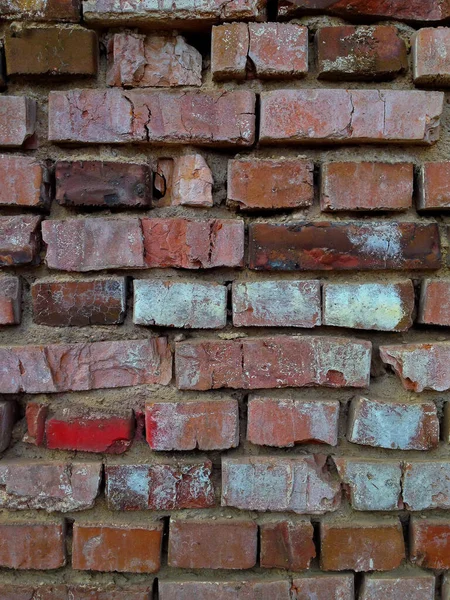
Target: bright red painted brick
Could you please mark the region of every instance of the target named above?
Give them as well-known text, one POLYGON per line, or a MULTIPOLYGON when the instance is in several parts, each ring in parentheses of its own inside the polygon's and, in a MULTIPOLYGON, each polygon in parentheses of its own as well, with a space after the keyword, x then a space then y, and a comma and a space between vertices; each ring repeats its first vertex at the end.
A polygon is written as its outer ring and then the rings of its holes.
POLYGON ((200 449, 201 450, 213 450, 233 448, 239 445, 239 413, 237 400, 231 399, 211 399, 206 401, 196 400, 185 402, 174 401, 170 402, 152 402, 146 404, 146 438, 149 445, 153 450, 163 451, 200 449))
POLYGON ((313 539, 314 528, 309 521, 282 520, 264 523, 260 524, 260 566, 264 568, 270 568, 287 569, 291 571, 298 571, 308 569, 311 561, 316 555, 316 551, 313 539))
POLYGON ((257 545, 258 527, 254 521, 236 518, 232 520, 219 519, 211 520, 171 518, 169 537, 169 552, 168 563, 170 567, 193 569, 249 569, 255 566, 257 558, 257 545))
MULTIPOLYGON (((227 147, 253 145, 255 137, 255 94, 249 91, 216 92, 212 93, 198 92, 154 92, 143 90, 124 91, 115 88, 106 90, 94 89, 49 92, 49 141, 56 142, 98 144, 154 143, 211 145, 227 147)), ((0 143, 1 139, 1 107, 0 103, 0 143)))
POLYGON ((222 388, 237 388, 250 389, 311 386, 315 385, 331 387, 365 387, 369 384, 371 349, 370 342, 334 337, 294 336, 276 336, 261 338, 245 338, 241 340, 196 340, 176 343, 175 372, 179 389, 203 390, 222 388))
POLYGON ((161 549, 163 529, 162 523, 157 522, 138 525, 128 524, 115 525, 111 524, 87 524, 75 522, 73 530, 72 565, 74 569, 80 570, 114 572, 147 573, 153 573, 159 570, 161 562, 161 549))
POLYGON ((68 450, 116 454, 124 453, 131 445, 134 435, 134 416, 131 409, 115 413, 111 413, 85 408, 72 408, 62 409, 48 418, 46 424, 46 433, 47 447, 51 449, 68 450))
POLYGON ((408 209, 412 206, 413 184, 413 163, 352 162, 329 162, 323 164, 321 168, 321 210, 326 211, 399 211, 408 209))
POLYGON ((313 442, 330 444, 336 446, 338 439, 339 402, 335 400, 297 400, 289 398, 275 398, 256 396, 248 400, 247 439, 254 444, 281 447, 291 447, 299 443, 308 443, 313 442))
POLYGON ((145 262, 148 268, 169 267, 192 269, 199 269, 221 267, 236 267, 243 266, 244 254, 244 221, 235 219, 211 219, 199 221, 185 218, 142 218, 145 252, 145 262))
POLYGON ((11 569, 24 570, 28 569, 39 570, 46 570, 57 569, 66 565, 65 540, 65 528, 63 520, 58 520, 46 522, 20 521, 11 521, 0 523, 0 535, 2 542, 0 546, 0 566, 11 569))
POLYGON ((30 216, 20 215, 18 216, 6 216, 0 217, 0 266, 10 266, 28 264, 35 264, 39 261, 40 239, 40 229, 41 217, 37 216, 30 216))
POLYGON ((371 143, 383 143, 387 142, 429 144, 436 142, 440 134, 440 117, 443 106, 443 94, 439 92, 427 92, 415 90, 355 90, 333 89, 270 90, 261 94, 261 111, 260 140, 261 144, 307 143, 315 142, 330 143, 360 142, 371 143))

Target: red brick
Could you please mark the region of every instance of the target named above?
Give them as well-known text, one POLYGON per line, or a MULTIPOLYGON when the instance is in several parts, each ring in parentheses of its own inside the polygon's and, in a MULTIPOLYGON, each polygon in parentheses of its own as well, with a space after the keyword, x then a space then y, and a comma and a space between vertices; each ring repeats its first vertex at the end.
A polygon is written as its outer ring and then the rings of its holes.
POLYGON ((299 159, 251 159, 229 160, 228 169, 227 201, 228 205, 243 210, 267 210, 310 207, 314 198, 313 175, 314 166, 312 162, 299 159))
POLYGON ((339 506, 341 498, 340 484, 326 468, 326 456, 315 454, 295 457, 280 456, 274 457, 269 456, 234 458, 222 458, 222 506, 235 507, 242 510, 288 512, 294 512, 300 514, 320 514, 336 510, 339 506))
POLYGON ((448 510, 450 507, 450 462, 445 460, 418 460, 403 463, 404 476, 403 477, 403 500, 407 509, 413 511, 436 509, 448 510))
POLYGON ((0 600, 33 600, 33 596, 36 589, 33 586, 11 585, 6 584, 2 584, 0 587, 0 600))
POLYGON ((5 52, 8 75, 96 75, 98 66, 98 41, 97 34, 93 31, 77 27, 58 26, 38 27, 25 27, 19 30, 13 26, 5 35, 5 52), (55 53, 55 48, 59 49, 55 53))
POLYGON ((383 362, 391 366, 394 371, 399 377, 405 389, 420 392, 427 390, 444 391, 450 389, 450 374, 448 368, 448 363, 450 359, 450 342, 434 342, 432 343, 413 343, 401 345, 394 345, 380 346, 380 355, 383 362))
POLYGON ((7 147, 19 147, 23 145, 25 141, 35 133, 37 104, 35 100, 24 96, 2 96, 0 98, 0 146, 7 147))
POLYGON ((46 419, 48 414, 48 405, 44 403, 31 401, 27 403, 25 417, 26 415, 27 431, 24 437, 24 442, 40 446, 44 445, 46 419))
POLYGON ((310 522, 306 521, 283 520, 264 523, 260 524, 260 542, 261 546, 260 555, 260 566, 264 568, 270 568, 287 569, 293 571, 297 571, 308 569, 310 565, 310 561, 316 556, 316 552, 313 537, 314 530, 310 522))
MULTIPOLYGON (((255 136, 255 93, 248 91, 216 92, 158 92, 143 90, 124 91, 116 88, 106 90, 94 89, 61 91, 51 91, 49 97, 49 140, 53 142, 100 144, 124 144, 133 142, 179 144, 212 145, 221 147, 248 146, 253 144, 255 136)), ((0 103, 0 146, 1 142, 1 107, 0 103)))
POLYGON ((439 441, 439 423, 436 406, 433 401, 425 401, 418 403, 371 399, 361 397, 352 401, 349 416, 347 439, 354 443, 391 449, 412 450, 428 450, 437 446, 439 441))
POLYGON ((399 460, 343 458, 332 457, 343 486, 352 508, 359 511, 391 511, 403 508, 401 494, 402 464, 399 460))
POLYGON ((2 181, 2 186, 0 189, 0 205, 11 206, 15 206, 34 207, 39 208, 48 206, 50 199, 50 188, 49 175, 47 169, 34 159, 27 156, 5 155, 0 155, 0 177, 2 181))
POLYGON ((221 219, 212 219, 199 221, 181 218, 142 218, 145 252, 145 263, 149 268, 170 267, 192 269, 223 267, 236 267, 243 266, 244 252, 244 224, 243 220, 221 219))
POLYGON ((0 389, 5 393, 46 393, 132 386, 144 384, 157 384, 167 385, 172 377, 172 358, 170 349, 167 344, 167 338, 161 337, 142 340, 135 340, 66 344, 55 344, 44 346, 26 346, 0 347, 0 361, 6 368, 0 375, 0 389))
POLYGON ((163 527, 161 522, 148 523, 140 525, 88 524, 75 522, 73 530, 72 561, 73 568, 79 570, 114 572, 147 573, 153 573, 159 571, 161 560, 161 550, 163 527))
POLYGON ((432 144, 439 139, 440 129, 440 117, 443 106, 443 94, 439 92, 428 92, 413 90, 355 90, 333 89, 299 89, 261 92, 261 111, 260 144, 310 143, 314 142, 331 143, 384 143, 388 142, 403 143, 432 144))
POLYGON ((187 5, 185 0, 173 0, 168 4, 160 4, 135 2, 131 5, 125 0, 83 0, 83 15, 86 22, 111 26, 120 25, 128 25, 145 26, 153 28, 160 26, 167 28, 184 28, 205 27, 209 24, 224 20, 239 20, 243 19, 256 20, 265 20, 265 0, 207 0, 199 4, 189 2, 187 5))
POLYGON ((150 206, 152 197, 150 166, 143 164, 97 161, 82 161, 70 162, 62 161, 57 162, 55 167, 56 189, 56 199, 59 204, 67 206, 96 206, 104 208, 150 206))
POLYGON ((450 208, 450 162, 430 162, 422 165, 420 168, 418 180, 418 199, 417 208, 420 210, 446 210, 450 208))
POLYGON ((49 268, 70 271, 87 271, 109 269, 144 268, 144 244, 140 220, 136 218, 119 219, 109 218, 87 218, 85 219, 47 220, 42 225, 42 233, 43 239, 47 246, 46 263, 49 268))
POLYGON ((128 450, 134 437, 134 416, 131 409, 113 412, 92 409, 87 407, 74 406, 60 410, 46 420, 46 429, 47 447, 51 449, 68 450, 103 453, 120 454, 128 450))
POLYGON ((0 217, 0 266, 8 266, 28 264, 34 264, 39 262, 40 236, 40 229, 41 217, 37 216, 31 216, 19 215, 17 216, 6 216, 0 217))
POLYGON ((81 0, 48 0, 44 2, 41 0, 1 0, 0 5, 0 15, 2 19, 20 19, 34 21, 62 21, 77 22, 80 20, 81 0))
POLYGON ((426 224, 410 222, 337 222, 251 223, 249 227, 249 265, 251 269, 268 270, 376 270, 437 269, 441 263, 440 240, 438 226, 432 223, 426 224))
POLYGON ((100 488, 102 472, 102 462, 83 462, 77 461, 67 463, 20 459, 12 460, 3 459, 0 464, 0 508, 14 510, 42 509, 48 512, 65 512, 89 509, 93 507, 100 488))
POLYGON ((399 576, 391 575, 365 575, 360 593, 360 600, 378 600, 382 598, 385 600, 396 600, 400 598, 408 598, 408 600, 434 600, 435 596, 435 579, 433 574, 421 574, 415 575, 412 571, 411 575, 403 575, 399 576))
POLYGON ((181 389, 204 390, 225 387, 251 389, 320 385, 330 387, 367 387, 369 382, 371 346, 369 342, 341 338, 304 336, 276 336, 261 338, 250 338, 239 340, 198 340, 179 342, 176 347, 176 367, 177 386, 181 389))
POLYGON ((413 34, 411 38, 412 66, 414 83, 417 85, 429 85, 439 87, 448 87, 450 84, 450 29, 446 27, 434 28, 422 28, 413 34))
POLYGON ((172 517, 170 522, 168 566, 177 568, 198 569, 248 569, 255 566, 257 558, 257 543, 258 527, 254 521, 235 518, 233 521, 221 519, 214 520, 186 519, 176 519, 172 517))
POLYGON ((16 418, 16 408, 15 403, 11 400, 6 400, 0 399, 0 453, 7 449, 11 441, 12 432, 16 418))
POLYGON ((242 581, 243 580, 228 580, 200 581, 196 578, 195 580, 185 581, 181 580, 172 581, 160 580, 158 585, 161 600, 192 600, 193 597, 197 600, 291 600, 290 589, 290 582, 286 579, 279 579, 271 580, 266 578, 262 578, 242 581))
POLYGON ((323 164, 321 168, 321 211, 401 211, 412 207, 413 183, 413 164, 409 163, 353 162, 329 162, 323 164))
POLYGON ((119 587, 115 584, 108 584, 101 587, 86 585, 78 586, 67 585, 67 591, 69 595, 67 600, 150 600, 152 592, 152 585, 132 585, 129 587, 119 587))
POLYGON ((106 496, 109 509, 122 511, 135 510, 169 510, 207 508, 214 506, 215 502, 214 489, 211 478, 212 464, 209 460, 203 461, 191 461, 172 463, 136 464, 109 464, 105 465, 106 483, 106 496))
POLYGON ((396 28, 392 26, 348 26, 322 27, 318 29, 315 40, 319 75, 319 79, 358 80, 370 80, 391 79, 403 71, 407 70, 408 65, 406 44, 399 36, 396 28))
POLYGON ((214 181, 211 171, 203 156, 199 154, 190 154, 178 157, 173 162, 173 175, 171 204, 176 206, 180 205, 209 207, 213 206, 212 190, 214 181))
POLYGON ((422 22, 427 21, 439 21, 450 17, 450 7, 445 3, 437 3, 433 0, 411 0, 405 2, 378 0, 278 0, 278 16, 285 18, 297 16, 314 11, 318 11, 341 16, 345 18, 361 18, 365 17, 390 18, 401 20, 422 22))
POLYGON ((329 522, 321 522, 321 552, 320 557, 321 569, 325 571, 332 571, 353 570, 357 572, 364 571, 388 571, 399 567, 405 557, 405 547, 402 528, 400 521, 396 520, 362 521, 358 523, 354 521, 349 525, 329 522))
POLYGON ((107 82, 108 86, 144 87, 200 86, 202 82, 202 56, 198 50, 186 43, 184 37, 170 33, 146 35, 134 33, 119 33, 113 35, 108 44, 108 59, 107 82))
POLYGON ((255 396, 250 398, 248 402, 247 433, 247 439, 253 444, 281 447, 291 447, 299 443, 324 443, 336 446, 338 441, 339 402, 335 400, 299 400, 288 398, 275 398, 255 396))
POLYGON ((196 400, 185 402, 174 401, 170 402, 152 402, 146 404, 146 439, 152 450, 162 451, 183 450, 216 450, 232 448, 239 446, 239 413, 237 400, 231 399, 204 400, 196 400))
POLYGON ((324 283, 323 288, 323 325, 385 331, 406 331, 412 326, 415 298, 413 282, 410 280, 388 283, 324 283))
POLYGON ((302 577, 294 578, 291 590, 293 600, 354 600, 354 574, 330 575, 323 574, 317 575, 310 574, 302 577))
POLYGON ((9 325, 20 324, 21 319, 22 288, 20 278, 13 276, 6 276, 1 278, 0 279, 0 325, 9 325))
POLYGON ((50 326, 66 326, 106 325, 122 323, 125 317, 126 305, 126 283, 125 278, 100 278, 89 280, 45 281, 39 280, 31 286, 33 315, 33 321, 38 324, 50 326))
POLYGON ((65 547, 65 528, 62 519, 50 522, 12 521, 0 523, 0 537, 2 541, 0 548, 0 566, 12 569, 23 570, 31 569, 36 570, 47 570, 60 568, 66 564, 65 547))
POLYGON ((232 300, 233 322, 235 327, 250 326, 314 327, 321 324, 321 303, 320 282, 313 280, 290 281, 280 280, 271 280, 269 281, 253 281, 233 282, 232 289, 232 300))
POLYGON ((430 569, 437 569, 441 570, 450 568, 450 522, 443 519, 436 519, 412 517, 410 521, 409 537, 410 541, 410 560, 419 567, 430 569))
POLYGON ((213 28, 212 34, 212 44, 211 69, 214 79, 221 80, 233 78, 244 79, 248 76, 252 76, 264 79, 298 77, 303 77, 308 71, 308 29, 297 24, 265 23, 229 23, 213 28))

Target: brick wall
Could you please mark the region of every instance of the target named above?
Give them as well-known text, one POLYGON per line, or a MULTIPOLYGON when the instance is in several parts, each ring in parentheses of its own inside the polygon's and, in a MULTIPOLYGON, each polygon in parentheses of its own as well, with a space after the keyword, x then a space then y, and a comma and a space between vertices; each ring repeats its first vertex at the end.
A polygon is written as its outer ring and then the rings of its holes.
POLYGON ((432 0, 268 0, 131 0, 0 0, 1 74, 0 127, 0 600, 450 600, 450 342, 450 276, 448 265, 450 190, 450 111, 445 93, 450 77, 450 3, 432 0))

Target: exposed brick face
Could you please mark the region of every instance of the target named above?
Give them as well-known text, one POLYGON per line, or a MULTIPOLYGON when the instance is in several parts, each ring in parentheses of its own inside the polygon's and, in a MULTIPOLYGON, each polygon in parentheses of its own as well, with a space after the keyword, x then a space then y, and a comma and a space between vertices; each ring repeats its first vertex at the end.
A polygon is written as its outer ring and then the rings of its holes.
POLYGON ((0 600, 357 600, 450 600, 450 396, 450 275, 450 103, 445 92, 450 85, 450 0, 0 0, 0 499, 0 600))

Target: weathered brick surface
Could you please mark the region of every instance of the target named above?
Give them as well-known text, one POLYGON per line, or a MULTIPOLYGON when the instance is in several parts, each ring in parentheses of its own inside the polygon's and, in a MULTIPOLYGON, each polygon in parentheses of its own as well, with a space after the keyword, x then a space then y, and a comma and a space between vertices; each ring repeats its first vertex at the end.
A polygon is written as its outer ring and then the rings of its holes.
POLYGON ((78 27, 70 27, 53 26, 49 27, 26 27, 19 32, 15 28, 8 31, 5 38, 5 53, 8 75, 96 75, 98 65, 98 40, 95 32, 78 27))
POLYGON ((83 451, 90 452, 118 454, 125 452, 132 443, 134 431, 134 416, 131 410, 119 410, 111 413, 79 407, 60 410, 47 419, 46 426, 46 435, 47 447, 51 449, 83 451))
POLYGON ((145 412, 146 426, 146 438, 149 445, 153 450, 163 451, 182 450, 192 450, 197 448, 201 450, 212 450, 232 448, 239 445, 239 413, 237 401, 232 399, 219 399, 215 400, 181 402, 155 402, 147 403, 145 412))
MULTIPOLYGON (((236 146, 249 146, 253 144, 255 135, 255 95, 248 91, 237 91, 220 93, 190 92, 152 92, 144 90, 123 91, 116 89, 103 90, 85 89, 86 90, 52 91, 49 96, 49 139, 55 143, 124 144, 134 142, 151 143, 214 145, 229 147, 236 146)), ((0 103, 0 145, 4 145, 1 138, 2 129, 1 120, 3 107, 0 103)))
POLYGON ((110 268, 123 269, 144 267, 144 241, 140 220, 136 218, 119 219, 111 218, 88 218, 84 219, 47 220, 42 223, 42 234, 43 240, 47 246, 46 261, 49 268, 67 271, 92 271, 110 268))
POLYGON ((49 191, 49 175, 47 169, 34 159, 27 156, 5 155, 0 155, 0 177, 2 181, 2 185, 0 191, 0 205, 4 206, 37 207, 47 207, 50 199, 49 191))
POLYGON ((175 581, 161 581, 159 585, 160 595, 161 600, 189 600, 194 597, 198 600, 290 600, 290 582, 286 579, 257 579, 253 578, 247 578, 243 581, 239 580, 200 581, 196 580, 185 581, 178 579, 175 581))
POLYGON ((58 161, 55 167, 56 189, 56 199, 61 205, 70 206, 96 206, 104 208, 149 206, 152 198, 151 179, 151 173, 149 167, 143 164, 83 160, 70 162, 66 161, 58 161))
POLYGON ((322 165, 321 170, 321 210, 326 211, 399 211, 411 208, 413 191, 413 165, 409 163, 355 162, 329 162, 322 165))
POLYGON ((388 571, 397 568, 402 562, 405 557, 405 546, 400 520, 378 521, 363 521, 359 523, 354 521, 350 524, 344 524, 325 522, 321 524, 321 551, 320 560, 322 569, 326 571, 332 571, 353 570, 357 572, 366 571, 388 571))
POLYGON ((304 570, 309 568, 311 560, 316 557, 316 552, 313 537, 314 532, 313 527, 309 521, 279 520, 265 523, 260 525, 260 565, 264 568, 276 568, 294 571, 304 570))
POLYGON ((440 210, 450 208, 450 187, 449 183, 450 173, 450 162, 427 162, 421 166, 418 179, 418 209, 425 210, 440 210))
POLYGON ((337 509, 340 502, 340 485, 324 467, 326 456, 310 455, 296 458, 272 457, 222 458, 222 505, 248 510, 293 512, 301 514, 319 514, 337 509))
POLYGON ((404 462, 403 497, 406 507, 410 510, 415 511, 439 508, 440 509, 450 509, 450 463, 447 461, 430 461, 423 460, 419 461, 404 462))
POLYGON ((251 389, 290 387, 299 387, 315 385, 331 387, 366 387, 369 382, 371 350, 371 343, 342 338, 305 336, 277 336, 269 338, 252 338, 240 340, 205 340, 180 342, 176 345, 175 366, 177 385, 180 389, 203 390, 225 387, 251 389))
POLYGON ((294 281, 272 280, 264 281, 234 282, 232 288, 232 301, 233 323, 235 327, 252 326, 271 326, 314 327, 321 324, 321 315, 320 282, 312 280, 308 281, 294 281))
POLYGON ((50 326, 71 326, 104 325, 122 323, 125 317, 126 305, 126 285, 125 278, 100 278, 91 280, 37 281, 31 287, 32 296, 33 320, 38 324, 50 326))
POLYGON ((73 568, 78 570, 127 572, 136 573, 153 573, 159 570, 161 558, 162 526, 160 522, 142 524, 138 526, 128 525, 98 524, 85 524, 75 522, 73 531, 72 562, 73 568))
POLYGON ((353 574, 332 575, 324 574, 318 575, 309 575, 293 578, 292 594, 293 600, 310 600, 314 598, 318 600, 354 600, 354 579, 353 574))
POLYGON ((0 466, 0 507, 17 510, 43 509, 49 512, 65 512, 91 509, 100 490, 102 462, 84 462, 78 461, 69 463, 18 459, 20 460, 2 460, 0 466))
POLYGON ((108 61, 107 84, 111 86, 136 87, 169 87, 190 85, 200 86, 202 82, 202 56, 195 48, 189 45, 183 37, 169 34, 160 34, 147 36, 135 33, 120 33, 113 36, 108 45, 108 61))
POLYGON ((172 356, 165 337, 137 340, 67 344, 55 344, 44 346, 28 346, 0 347, 0 360, 5 367, 0 373, 0 393, 46 393, 132 386, 141 384, 158 383, 165 385, 169 383, 172 373, 172 356))
POLYGON ((0 278, 0 325, 11 325, 20 323, 21 317, 22 291, 22 285, 20 279, 14 276, 8 276, 0 278))
POLYGON ((40 236, 40 231, 41 217, 37 216, 31 216, 20 215, 16 216, 4 216, 0 217, 0 266, 8 266, 28 264, 39 262, 40 236))
POLYGON ((248 569, 255 566, 257 555, 257 543, 258 529, 256 523, 250 520, 237 519, 233 521, 227 520, 174 519, 170 520, 168 566, 189 569, 195 568, 220 569, 248 569))
POLYGON ((450 376, 446 366, 450 356, 450 345, 446 342, 436 342, 434 343, 413 343, 400 346, 394 345, 380 346, 381 359, 394 370, 399 377, 405 389, 421 392, 428 389, 438 391, 443 391, 450 388, 450 376))
POLYGON ((415 574, 399 576, 383 574, 381 575, 366 575, 364 578, 360 595, 361 600, 377 600, 380 598, 387 600, 398 598, 408 598, 412 600, 433 600, 435 596, 435 578, 430 574, 415 574))
POLYGON ((214 489, 211 478, 212 465, 210 461, 186 461, 178 463, 130 464, 106 465, 105 471, 106 481, 106 489, 105 493, 109 508, 113 510, 163 510, 207 508, 215 505, 214 489))
POLYGON ((450 58, 448 55, 450 51, 450 29, 441 27, 439 28, 424 28, 414 33, 411 39, 413 76, 415 85, 430 85, 438 87, 448 87, 450 84, 450 58))
POLYGON ((81 0, 48 0, 44 2, 41 0, 3 0, 0 4, 0 16, 5 19, 19 19, 37 21, 59 21, 78 22, 80 19, 81 5, 81 0))
POLYGON ((314 142, 331 143, 359 142, 380 143, 388 142, 430 144, 439 139, 443 97, 441 92, 384 90, 303 89, 261 92, 261 110, 260 143, 267 144, 308 143, 314 142))
POLYGON ((228 185, 227 189, 229 205, 244 211, 300 208, 310 206, 314 199, 313 176, 313 162, 297 159, 286 159, 282 160, 268 159, 242 159, 228 161, 228 185))
POLYGON ((3 452, 9 445, 11 440, 11 436, 15 420, 16 413, 16 409, 14 401, 0 399, 0 452, 3 452))
POLYGON ((321 222, 307 223, 303 222, 289 223, 252 223, 249 227, 249 265, 250 269, 273 270, 327 270, 434 269, 439 268, 441 261, 439 232, 436 225, 410 222, 321 222))
POLYGON ((429 569, 450 569, 450 523, 444 519, 437 519, 412 517, 409 528, 410 548, 410 558, 412 562, 421 567, 429 569))
POLYGON ((236 219, 212 219, 199 221, 180 217, 168 219, 164 218, 142 218, 142 228, 144 239, 146 265, 151 268, 160 267, 170 267, 192 269, 200 269, 220 267, 238 267, 243 266, 244 256, 244 222, 236 219))
POLYGON ((333 446, 337 445, 338 437, 339 402, 335 400, 317 400, 311 401, 253 396, 248 400, 247 439, 254 444, 282 447, 290 447, 296 444, 313 442, 329 444, 333 446))
POLYGON ((36 124, 37 103, 34 99, 23 96, 6 96, 2 95, 0 99, 0 146, 15 148, 22 146, 26 140, 32 136, 35 132, 36 124))
POLYGON ((57 520, 50 522, 41 522, 37 521, 28 521, 4 522, 0 523, 0 533, 2 541, 0 548, 0 566, 12 569, 23 570, 27 569, 42 570, 58 569, 66 564, 65 539, 65 527, 62 520, 57 520))
POLYGON ((27 403, 26 408, 25 415, 27 427, 27 432, 24 437, 24 442, 38 446, 43 446, 45 435, 45 426, 48 413, 48 405, 43 402, 36 402, 32 401, 27 403))
POLYGON ((406 43, 398 36, 396 28, 391 26, 336 26, 334 27, 321 27, 317 30, 315 41, 317 53, 318 75, 320 79, 354 80, 367 79, 371 81, 375 79, 391 79, 408 67, 406 43))
POLYGON ((396 283, 369 283, 355 284, 325 283, 323 287, 323 324, 332 326, 389 331, 407 331, 413 324, 412 316, 414 309, 414 290, 413 283, 409 280, 396 283))
POLYGON ((222 328, 226 326, 227 306, 227 290, 225 286, 213 283, 201 283, 166 280, 134 280, 134 309, 133 322, 140 325, 153 325, 183 328, 222 328))
POLYGON ((177 206, 177 205, 209 207, 213 206, 212 188, 214 183, 211 171, 206 161, 202 155, 198 154, 191 154, 179 157, 175 159, 173 164, 172 187, 171 194, 172 192, 171 204, 177 206))
POLYGON ((439 441, 439 423, 436 406, 432 401, 424 401, 415 403, 373 399, 361 397, 352 401, 349 417, 347 437, 349 441, 359 444, 392 449, 411 450, 428 450, 437 446, 439 441))

